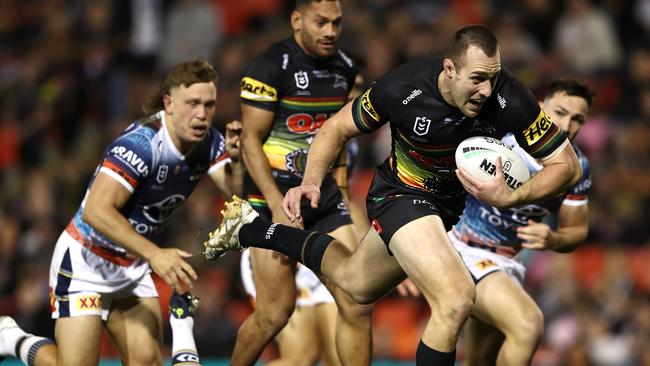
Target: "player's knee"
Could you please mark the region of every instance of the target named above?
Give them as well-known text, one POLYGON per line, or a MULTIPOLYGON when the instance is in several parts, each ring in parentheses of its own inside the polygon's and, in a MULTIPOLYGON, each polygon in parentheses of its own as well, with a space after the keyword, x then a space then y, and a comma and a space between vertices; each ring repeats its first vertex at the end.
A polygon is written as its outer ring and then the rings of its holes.
POLYGON ((368 279, 364 276, 359 276, 354 273, 350 273, 346 278, 343 289, 356 304, 365 305, 369 305, 374 303, 387 293, 385 287, 378 287, 368 282, 368 279))
POLYGON ((473 308, 476 296, 476 291, 472 281, 466 283, 464 282, 458 283, 453 289, 453 291, 445 291, 445 293, 427 294, 425 291, 425 297, 434 299, 428 303, 432 304, 432 316, 455 325, 464 323, 471 313, 473 308))
POLYGON ((362 286, 353 285, 345 289, 347 293, 356 304, 364 306, 369 306, 378 300, 381 296, 381 295, 368 290, 362 286))
POLYGON ((353 319, 351 320, 366 319, 370 319, 372 316, 373 305, 371 303, 365 304, 357 303, 354 299, 350 299, 339 306, 339 311, 343 319, 346 320, 353 319))
POLYGON ((132 352, 128 355, 130 361, 126 364, 133 365, 149 366, 156 365, 162 365, 162 357, 159 350, 159 347, 137 347, 137 349, 132 352))
POLYGON ((290 303, 280 304, 272 306, 257 307, 254 312, 258 323, 265 329, 269 329, 278 330, 284 327, 287 323, 295 308, 295 302, 290 303))
POLYGON ((537 344, 540 340, 543 334, 544 322, 544 316, 539 308, 535 307, 534 309, 528 309, 522 317, 518 321, 517 333, 515 336, 519 341, 528 344, 537 344))

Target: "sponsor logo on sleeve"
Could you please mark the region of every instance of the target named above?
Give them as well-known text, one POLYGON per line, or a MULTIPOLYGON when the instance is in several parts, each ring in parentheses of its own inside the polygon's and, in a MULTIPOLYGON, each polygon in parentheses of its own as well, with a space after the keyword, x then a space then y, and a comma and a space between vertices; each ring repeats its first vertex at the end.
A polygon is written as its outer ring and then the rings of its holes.
POLYGON ((524 135, 527 142, 529 146, 532 145, 541 139, 550 128, 552 124, 551 120, 542 109, 538 116, 528 128, 524 131, 524 135))
POLYGON ((361 99, 361 103, 362 107, 365 111, 367 113, 376 121, 379 121, 380 118, 378 114, 375 110, 370 99, 370 95, 369 97, 370 91, 373 89, 368 89, 363 95, 361 99))
POLYGON ((273 87, 265 83, 249 77, 244 77, 241 81, 241 95, 240 93, 241 98, 254 101, 265 102, 273 102, 277 101, 277 90, 273 87))
POLYGON ((127 163, 138 173, 143 176, 147 176, 149 172, 149 168, 145 161, 140 157, 133 151, 123 146, 118 145, 113 147, 110 151, 111 154, 119 159, 123 162, 127 163))

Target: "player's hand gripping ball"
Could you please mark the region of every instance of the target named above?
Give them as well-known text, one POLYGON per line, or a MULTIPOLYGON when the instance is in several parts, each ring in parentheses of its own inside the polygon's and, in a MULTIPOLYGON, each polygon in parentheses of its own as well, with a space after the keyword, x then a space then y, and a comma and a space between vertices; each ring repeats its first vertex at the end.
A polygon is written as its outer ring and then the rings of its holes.
POLYGON ((463 168, 473 177, 482 181, 486 181, 493 178, 496 174, 496 159, 500 156, 501 158, 504 176, 506 183, 512 191, 531 178, 527 165, 519 155, 508 146, 500 140, 492 137, 476 136, 462 141, 457 148, 455 154, 456 165, 463 168))

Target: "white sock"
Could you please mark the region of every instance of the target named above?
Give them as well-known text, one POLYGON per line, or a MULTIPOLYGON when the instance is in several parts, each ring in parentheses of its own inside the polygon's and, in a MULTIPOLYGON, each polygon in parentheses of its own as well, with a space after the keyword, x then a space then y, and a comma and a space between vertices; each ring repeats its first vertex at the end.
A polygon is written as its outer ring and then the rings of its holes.
POLYGON ((24 363, 29 366, 33 366, 37 352, 45 345, 54 344, 53 340, 46 338, 29 334, 25 337, 22 343, 19 348, 19 355, 15 355, 24 363))
POLYGON ((191 317, 180 319, 170 316, 170 323, 172 330, 172 365, 185 365, 200 364, 200 362, 193 335, 193 329, 194 319, 191 317))
POLYGON ((15 350, 16 344, 21 337, 29 335, 18 327, 10 327, 12 328, 7 328, 2 331, 2 337, 0 343, 0 356, 10 356, 17 357, 15 354, 15 350))

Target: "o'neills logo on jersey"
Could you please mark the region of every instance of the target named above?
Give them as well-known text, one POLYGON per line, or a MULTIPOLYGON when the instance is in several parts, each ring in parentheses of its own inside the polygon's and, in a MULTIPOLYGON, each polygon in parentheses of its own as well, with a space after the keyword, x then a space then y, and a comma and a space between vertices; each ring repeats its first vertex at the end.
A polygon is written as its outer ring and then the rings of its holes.
POLYGON ((544 136, 544 135, 550 128, 552 124, 551 119, 547 116, 543 110, 540 110, 540 113, 535 121, 524 131, 524 135, 529 146, 535 143, 544 136))
POLYGON ((372 88, 369 88, 363 95, 361 99, 361 104, 363 108, 375 121, 379 121, 379 119, 380 119, 378 114, 375 110, 370 99, 369 95, 372 88))
POLYGON ((277 101, 277 90, 273 87, 265 83, 249 77, 243 77, 240 86, 241 90, 240 97, 244 99, 255 101, 266 102, 273 102, 277 101))
POLYGON ((411 93, 411 94, 406 97, 402 102, 403 105, 406 105, 411 101, 421 94, 422 94, 422 91, 419 89, 414 89, 411 93))
POLYGON ((127 163, 131 165, 135 171, 144 176, 148 175, 149 168, 143 160, 136 153, 129 149, 123 146, 114 146, 110 151, 111 154, 117 157, 122 161, 127 163))

